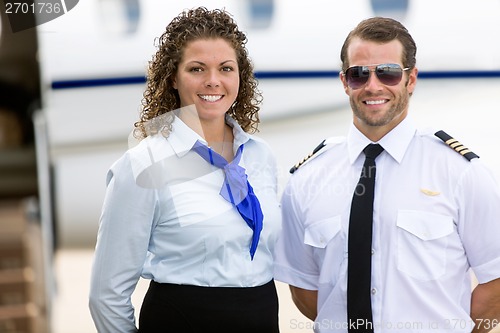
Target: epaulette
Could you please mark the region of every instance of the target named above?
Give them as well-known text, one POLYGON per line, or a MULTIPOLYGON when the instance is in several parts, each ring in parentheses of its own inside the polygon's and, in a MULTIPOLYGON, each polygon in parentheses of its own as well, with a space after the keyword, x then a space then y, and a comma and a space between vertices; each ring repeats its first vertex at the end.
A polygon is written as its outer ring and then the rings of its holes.
POLYGON ((479 156, 474 153, 464 146, 457 140, 453 138, 442 130, 439 131, 434 134, 450 147, 470 161, 475 158, 479 158, 479 156))
POLYGON ((325 139, 309 154, 291 168, 289 171, 292 174, 301 166, 312 158, 317 156, 320 151, 322 152, 326 150, 322 149, 327 146, 332 146, 332 144, 337 143, 338 143, 344 140, 342 137, 330 137, 326 139, 325 139))

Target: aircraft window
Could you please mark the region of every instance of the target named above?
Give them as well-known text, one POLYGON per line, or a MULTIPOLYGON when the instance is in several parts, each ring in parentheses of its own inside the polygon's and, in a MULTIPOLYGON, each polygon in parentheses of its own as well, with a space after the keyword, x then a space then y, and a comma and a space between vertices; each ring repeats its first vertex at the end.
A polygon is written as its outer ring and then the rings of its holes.
POLYGON ((271 23, 273 17, 274 9, 274 0, 248 0, 250 20, 249 24, 251 28, 256 28, 260 29, 269 27, 271 23))
POLYGON ((391 17, 396 19, 401 20, 406 16, 408 9, 409 0, 371 0, 371 6, 373 11, 376 16, 380 16, 391 17))
POLYGON ((112 33, 125 34, 131 34, 136 32, 139 23, 140 15, 140 11, 139 0, 100 0, 99 2, 101 22, 105 27, 105 29, 112 33))

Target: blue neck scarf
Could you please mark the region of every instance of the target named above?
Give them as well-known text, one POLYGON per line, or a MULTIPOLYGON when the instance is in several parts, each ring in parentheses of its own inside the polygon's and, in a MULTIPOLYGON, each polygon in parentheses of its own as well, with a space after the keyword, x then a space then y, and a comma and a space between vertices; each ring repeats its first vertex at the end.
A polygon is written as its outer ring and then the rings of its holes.
POLYGON ((250 250, 251 259, 253 260, 263 226, 263 215, 259 201, 254 192, 252 187, 248 181, 247 176, 243 167, 239 166, 239 162, 243 153, 244 144, 240 145, 232 162, 228 163, 223 157, 197 140, 192 149, 209 163, 223 170, 225 177, 220 193, 223 198, 235 206, 241 216, 253 231, 253 235, 250 250))

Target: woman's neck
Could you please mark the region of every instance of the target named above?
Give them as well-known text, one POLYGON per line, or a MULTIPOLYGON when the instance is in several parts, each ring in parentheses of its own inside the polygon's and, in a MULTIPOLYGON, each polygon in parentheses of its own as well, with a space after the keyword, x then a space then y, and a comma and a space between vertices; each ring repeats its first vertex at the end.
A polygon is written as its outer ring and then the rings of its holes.
POLYGON ((184 123, 204 139, 211 148, 229 161, 232 160, 233 154, 233 141, 234 139, 231 127, 225 123, 225 117, 209 120, 200 119, 197 114, 195 109, 192 110, 188 107, 182 109, 178 116, 184 123))

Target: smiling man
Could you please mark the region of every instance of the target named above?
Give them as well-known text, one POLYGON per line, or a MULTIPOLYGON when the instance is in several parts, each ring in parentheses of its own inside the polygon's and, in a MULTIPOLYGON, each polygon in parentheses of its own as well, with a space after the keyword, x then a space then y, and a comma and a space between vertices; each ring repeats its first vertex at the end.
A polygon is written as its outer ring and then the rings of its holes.
POLYGON ((294 302, 303 314, 314 321, 314 332, 487 332, 497 324, 500 317, 500 245, 495 239, 500 232, 500 190, 490 172, 473 153, 444 132, 418 130, 408 114, 409 102, 417 84, 416 44, 405 27, 393 19, 377 17, 362 21, 348 36, 341 50, 342 70, 339 75, 353 111, 353 121, 346 138, 328 138, 311 155, 292 168, 293 175, 285 188, 282 200, 283 225, 276 252, 275 279, 289 284, 294 302), (475 274, 480 284, 472 290, 470 268, 475 274))

